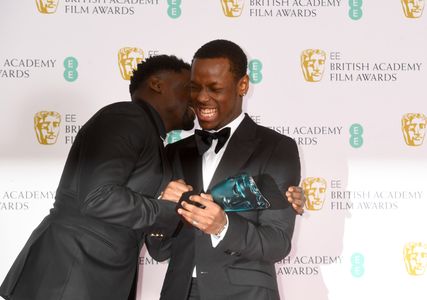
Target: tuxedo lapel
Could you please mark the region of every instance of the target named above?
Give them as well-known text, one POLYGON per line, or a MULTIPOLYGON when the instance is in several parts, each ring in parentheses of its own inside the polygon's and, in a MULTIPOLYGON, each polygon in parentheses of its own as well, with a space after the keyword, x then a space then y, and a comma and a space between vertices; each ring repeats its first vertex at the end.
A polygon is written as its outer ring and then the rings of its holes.
POLYGON ((184 174, 185 181, 192 186, 195 191, 200 192, 203 190, 202 171, 202 156, 199 155, 197 147, 195 143, 194 136, 192 138, 192 142, 191 146, 187 148, 187 147, 182 150, 180 154, 180 161, 183 167, 182 169, 184 174))
POLYGON ((245 117, 231 137, 223 156, 216 170, 209 186, 209 189, 217 183, 227 178, 228 177, 236 175, 240 171, 242 167, 248 160, 258 145, 259 141, 256 137, 256 132, 257 126, 246 113, 245 117))

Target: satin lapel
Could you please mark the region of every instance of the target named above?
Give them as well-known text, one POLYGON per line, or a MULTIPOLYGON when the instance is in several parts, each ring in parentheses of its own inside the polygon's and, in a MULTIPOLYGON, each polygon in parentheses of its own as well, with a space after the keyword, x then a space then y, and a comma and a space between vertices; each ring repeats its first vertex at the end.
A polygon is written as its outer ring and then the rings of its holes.
POLYGON ((181 148, 180 150, 179 157, 183 171, 186 183, 192 185, 194 190, 199 192, 203 190, 202 173, 202 158, 199 154, 195 142, 193 135, 192 140, 190 147, 181 148))
POLYGON ((229 143, 209 185, 209 189, 217 183, 231 176, 233 176, 240 172, 245 163, 246 163, 260 142, 256 137, 256 132, 257 126, 247 114, 245 117, 230 139, 229 143))

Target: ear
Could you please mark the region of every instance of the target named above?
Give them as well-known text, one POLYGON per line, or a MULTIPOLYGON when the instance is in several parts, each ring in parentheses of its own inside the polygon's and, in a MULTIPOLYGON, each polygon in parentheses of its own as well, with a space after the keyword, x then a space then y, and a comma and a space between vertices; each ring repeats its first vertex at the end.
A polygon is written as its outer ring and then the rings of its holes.
POLYGON ((249 87, 249 77, 246 73, 239 81, 238 84, 239 95, 242 97, 246 95, 248 91, 249 87))
POLYGON ((157 93, 162 93, 162 81, 160 77, 153 75, 148 80, 148 85, 151 90, 157 93))

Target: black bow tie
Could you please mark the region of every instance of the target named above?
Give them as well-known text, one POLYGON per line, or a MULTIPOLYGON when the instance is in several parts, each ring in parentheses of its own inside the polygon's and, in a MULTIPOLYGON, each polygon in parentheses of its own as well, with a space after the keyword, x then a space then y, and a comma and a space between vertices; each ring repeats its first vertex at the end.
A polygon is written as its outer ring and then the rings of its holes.
POLYGON ((215 153, 218 153, 219 151, 224 145, 227 141, 230 135, 230 127, 225 127, 227 128, 224 128, 218 132, 210 132, 196 129, 195 132, 195 138, 199 153, 201 155, 208 150, 211 146, 214 139, 218 139, 218 142, 215 148, 215 153))

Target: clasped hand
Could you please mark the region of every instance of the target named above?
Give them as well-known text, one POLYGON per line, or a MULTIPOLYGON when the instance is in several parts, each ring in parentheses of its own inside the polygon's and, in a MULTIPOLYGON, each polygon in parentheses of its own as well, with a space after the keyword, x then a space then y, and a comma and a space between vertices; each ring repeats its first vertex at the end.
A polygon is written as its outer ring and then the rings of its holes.
POLYGON ((194 202, 198 203, 202 207, 195 206, 183 200, 181 204, 183 208, 179 208, 178 212, 184 219, 195 227, 208 234, 212 234, 216 235, 223 229, 226 224, 227 220, 225 213, 221 207, 213 201, 212 195, 203 193, 199 195, 192 195, 189 199, 194 202))
MULTIPOLYGON (((226 224, 227 220, 225 213, 221 207, 214 202, 211 195, 202 193, 201 195, 192 195, 189 199, 201 205, 201 208, 184 201, 182 203, 182 208, 178 208, 178 212, 184 219, 195 227, 208 234, 216 234, 221 231, 226 224)), ((183 193, 194 190, 192 186, 186 184, 184 180, 180 179, 170 182, 163 192, 161 194, 161 199, 178 203, 183 193)), ((301 187, 292 186, 284 193, 288 201, 292 204, 293 208, 298 214, 302 215, 304 211, 304 205, 306 201, 304 193, 301 187)))
MULTIPOLYGON (((195 227, 208 234, 217 234, 225 225, 227 220, 226 219, 225 213, 220 206, 214 203, 211 195, 202 193, 201 195, 192 195, 189 199, 199 204, 202 208, 196 206, 184 201, 181 202, 182 208, 178 208, 178 213, 189 223, 195 227)), ((186 184, 184 180, 180 179, 170 182, 161 194, 161 199, 177 203, 180 199, 183 193, 193 190, 192 186, 186 184)))

